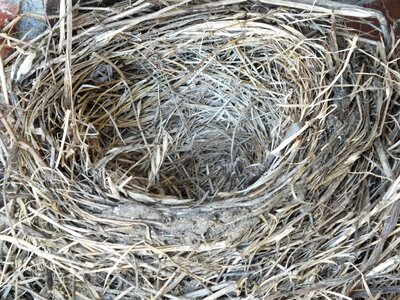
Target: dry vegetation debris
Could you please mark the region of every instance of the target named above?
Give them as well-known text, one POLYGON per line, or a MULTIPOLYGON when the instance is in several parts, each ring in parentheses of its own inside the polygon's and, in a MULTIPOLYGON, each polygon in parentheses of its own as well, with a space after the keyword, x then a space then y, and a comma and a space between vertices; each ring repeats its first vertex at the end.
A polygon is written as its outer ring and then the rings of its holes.
POLYGON ((69 299, 218 299, 350 299, 380 295, 387 300, 400 291, 398 267, 399 259, 399 89, 398 45, 396 41, 389 45, 365 39, 345 27, 346 18, 324 12, 272 7, 258 2, 232 1, 166 1, 128 1, 109 8, 90 7, 88 0, 75 7, 72 13, 32 42, 11 41, 17 50, 1 67, 2 89, 0 157, 2 195, 0 249, 0 281, 2 298, 69 299))

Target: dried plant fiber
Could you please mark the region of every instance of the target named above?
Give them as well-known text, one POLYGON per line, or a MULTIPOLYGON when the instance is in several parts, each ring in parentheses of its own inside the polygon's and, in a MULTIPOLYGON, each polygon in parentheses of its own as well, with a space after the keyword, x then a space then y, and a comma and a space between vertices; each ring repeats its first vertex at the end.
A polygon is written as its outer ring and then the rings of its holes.
POLYGON ((4 36, 16 52, 0 65, 1 84, 0 169, 1 198, 0 223, 0 299, 373 299, 398 299, 400 290, 399 163, 399 70, 397 41, 371 41, 346 26, 346 22, 367 22, 347 6, 336 14, 334 9, 322 9, 316 0, 315 8, 274 6, 268 1, 124 1, 109 7, 94 6, 94 1, 82 1, 74 5, 69 1, 61 1, 60 18, 56 25, 30 42, 4 36))

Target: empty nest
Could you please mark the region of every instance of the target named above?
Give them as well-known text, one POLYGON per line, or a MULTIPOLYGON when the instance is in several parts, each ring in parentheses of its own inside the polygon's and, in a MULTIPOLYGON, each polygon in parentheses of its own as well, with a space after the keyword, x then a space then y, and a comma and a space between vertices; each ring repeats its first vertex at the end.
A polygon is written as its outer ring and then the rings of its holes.
POLYGON ((2 119, 0 153, 2 196, 0 248, 2 298, 53 299, 216 299, 223 296, 232 299, 350 299, 380 295, 388 300, 399 292, 398 272, 399 214, 399 122, 398 103, 399 77, 396 46, 368 40, 346 26, 346 19, 331 13, 278 8, 251 1, 191 2, 169 1, 126 1, 109 8, 91 7, 89 1, 78 4, 52 28, 31 42, 7 38, 15 53, 4 62, 2 92, 2 119))

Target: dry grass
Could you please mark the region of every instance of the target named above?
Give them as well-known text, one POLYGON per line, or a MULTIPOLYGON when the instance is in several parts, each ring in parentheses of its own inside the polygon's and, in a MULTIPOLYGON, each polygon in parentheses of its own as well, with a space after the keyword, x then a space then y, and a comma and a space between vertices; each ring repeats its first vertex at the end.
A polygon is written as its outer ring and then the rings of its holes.
MULTIPOLYGON (((2 91, 0 158, 3 207, 0 215, 1 299, 140 299, 362 299, 370 297, 394 300, 400 291, 398 266, 400 262, 399 191, 399 83, 398 44, 389 45, 364 39, 344 27, 345 18, 320 10, 310 11, 272 8, 262 4, 237 0, 206 3, 186 1, 131 1, 108 8, 91 7, 84 3, 72 10, 71 0, 66 0, 63 7, 67 15, 54 28, 31 42, 8 39, 17 52, 1 65, 2 91)), ((340 15, 352 16, 350 10, 340 15)))

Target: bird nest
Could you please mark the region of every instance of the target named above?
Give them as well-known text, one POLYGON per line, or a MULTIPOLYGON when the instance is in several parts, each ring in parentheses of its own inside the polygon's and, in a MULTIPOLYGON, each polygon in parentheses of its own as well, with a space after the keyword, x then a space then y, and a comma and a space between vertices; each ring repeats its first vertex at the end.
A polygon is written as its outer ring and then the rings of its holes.
POLYGON ((345 24, 352 21, 328 11, 275 8, 259 2, 228 1, 212 2, 168 1, 128 1, 109 8, 89 7, 89 2, 78 5, 49 30, 31 42, 8 39, 17 52, 6 60, 2 76, 2 140, 0 147, 2 196, 0 248, 2 297, 74 299, 216 299, 220 297, 256 299, 265 296, 269 299, 348 299, 381 294, 388 297, 399 291, 398 279, 399 203, 399 152, 395 141, 399 139, 398 90, 398 63, 395 59, 396 47, 363 38, 345 24))

